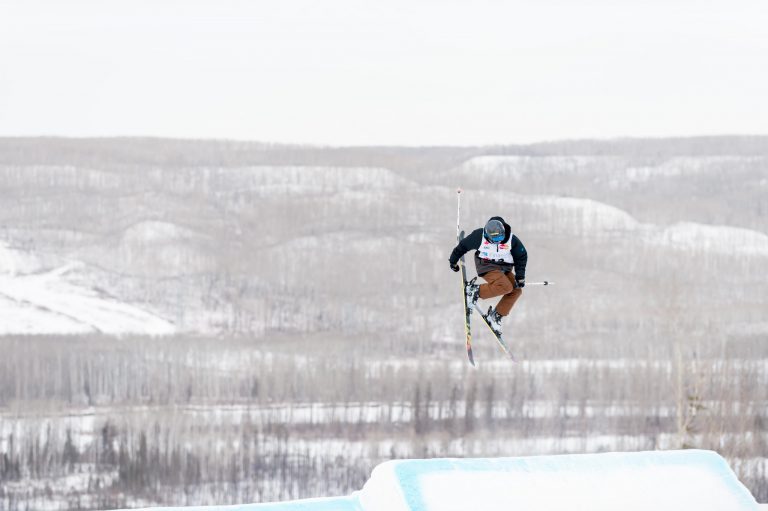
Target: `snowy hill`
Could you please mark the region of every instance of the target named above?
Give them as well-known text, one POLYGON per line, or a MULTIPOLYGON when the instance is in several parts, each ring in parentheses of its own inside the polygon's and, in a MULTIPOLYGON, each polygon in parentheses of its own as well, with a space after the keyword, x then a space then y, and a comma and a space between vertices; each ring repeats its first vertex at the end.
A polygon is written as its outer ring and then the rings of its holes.
POLYGON ((362 490, 348 497, 331 498, 213 508, 175 508, 179 510, 280 511, 462 511, 470 509, 489 511, 519 509, 530 511, 571 511, 575 509, 642 511, 678 511, 682 510, 711 511, 755 511, 761 507, 738 480, 724 459, 712 451, 686 450, 527 457, 519 458, 406 460, 390 461, 377 466, 362 490))
POLYGON ((83 267, 82 263, 73 262, 51 269, 46 269, 35 256, 0 245, 0 334, 67 334, 97 332, 112 334, 139 333, 149 335, 166 335, 175 332, 173 324, 142 308, 122 302, 78 281, 77 275, 83 267))
MULTIPOLYGON (((269 335, 273 332, 379 331, 420 304, 412 302, 425 278, 448 289, 444 272, 438 271, 450 248, 455 185, 466 188, 464 223, 470 228, 502 211, 520 237, 534 249, 530 269, 555 282, 580 272, 611 287, 641 285, 640 275, 662 273, 665 279, 694 276, 689 266, 674 268, 669 256, 716 268, 738 255, 739 263, 760 268, 768 255, 768 233, 765 229, 765 154, 714 152, 715 143, 683 155, 654 148, 654 142, 638 143, 634 150, 591 150, 588 146, 541 152, 543 148, 405 149, 365 149, 270 148, 242 143, 129 140, 109 141, 28 139, 0 141, 4 156, 0 164, 0 195, 7 200, 6 211, 0 212, 0 245, 19 248, 10 262, 9 249, 0 249, 0 274, 7 289, 19 289, 6 275, 15 272, 30 292, 0 295, 0 310, 7 311, 0 327, 2 334, 99 332, 269 335), (31 271, 49 272, 74 262, 78 265, 75 279, 72 269, 46 281, 45 294, 31 271), (423 247, 422 258, 436 270, 425 276, 409 255, 416 247, 423 247), (578 253, 611 251, 609 260, 578 261, 578 253), (316 312, 311 315, 286 314, 287 305, 316 312), (68 295, 78 311, 60 308, 68 295), (399 284, 394 295, 386 289, 393 278, 399 284)), ((416 328, 433 333, 450 320, 442 303, 428 302, 434 324, 416 328)), ((720 279, 736 279, 736 272, 721 272, 720 279)), ((742 283, 720 280, 726 289, 742 283)), ((429 296, 448 295, 442 287, 429 296)))

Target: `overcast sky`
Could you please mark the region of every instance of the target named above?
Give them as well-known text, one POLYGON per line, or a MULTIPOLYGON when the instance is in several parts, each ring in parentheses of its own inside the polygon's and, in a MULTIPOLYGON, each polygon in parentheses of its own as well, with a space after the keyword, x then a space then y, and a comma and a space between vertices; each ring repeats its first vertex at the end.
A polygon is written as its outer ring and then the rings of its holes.
POLYGON ((768 134, 768 0, 537 0, 515 1, 487 0, 170 0, 0 0, 0 135, 48 135, 81 136, 143 135, 351 145, 368 144, 473 144, 525 142, 566 138, 740 133, 768 134))

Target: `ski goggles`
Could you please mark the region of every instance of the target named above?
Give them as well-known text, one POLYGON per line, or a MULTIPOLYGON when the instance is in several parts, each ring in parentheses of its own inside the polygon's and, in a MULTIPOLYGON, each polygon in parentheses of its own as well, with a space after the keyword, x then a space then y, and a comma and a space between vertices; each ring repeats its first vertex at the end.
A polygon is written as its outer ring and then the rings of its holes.
POLYGON ((498 234, 494 234, 488 235, 489 240, 495 243, 498 243, 504 240, 504 236, 503 232, 498 234))

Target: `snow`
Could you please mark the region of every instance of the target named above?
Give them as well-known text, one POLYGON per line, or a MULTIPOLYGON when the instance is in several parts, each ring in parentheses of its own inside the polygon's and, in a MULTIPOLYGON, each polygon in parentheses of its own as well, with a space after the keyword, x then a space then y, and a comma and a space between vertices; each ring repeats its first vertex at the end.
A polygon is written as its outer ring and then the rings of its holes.
MULTIPOLYGON (((768 234, 759 231, 724 225, 710 225, 692 222, 682 222, 667 225, 663 224, 641 223, 624 210, 595 200, 549 195, 514 195, 514 203, 534 212, 525 222, 529 230, 536 228, 557 234, 562 233, 596 237, 619 234, 623 237, 634 237, 646 245, 684 251, 768 257, 768 234)), ((624 159, 614 156, 483 156, 471 158, 455 170, 460 181, 481 182, 486 186, 499 185, 517 181, 552 179, 558 176, 584 180, 592 179, 601 180, 607 179, 623 187, 660 178, 672 178, 722 172, 724 168, 734 167, 761 160, 761 158, 736 156, 680 157, 667 159, 655 165, 641 166, 629 166, 624 159)))
POLYGON ((543 209, 545 213, 557 221, 551 222, 559 232, 598 235, 602 232, 626 233, 636 230, 642 226, 637 220, 624 210, 601 202, 590 199, 563 197, 540 196, 534 198, 530 201, 532 206, 543 209))
POLYGON ((651 166, 630 166, 625 169, 625 175, 627 182, 646 182, 654 179, 676 177, 686 177, 709 172, 717 172, 728 166, 737 167, 746 163, 759 162, 765 158, 759 157, 731 156, 689 157, 681 156, 668 159, 657 165, 651 166))
POLYGON ((652 179, 686 177, 719 171, 726 166, 737 167, 746 163, 760 162, 764 157, 726 156, 713 156, 701 157, 681 156, 666 159, 655 165, 634 166, 629 164, 629 158, 617 156, 570 155, 566 156, 541 156, 508 155, 504 156, 480 156, 471 158, 456 170, 466 175, 476 174, 484 178, 495 177, 507 180, 519 180, 558 175, 573 177, 598 176, 610 177, 611 181, 626 185, 631 183, 646 182, 652 179))
MULTIPOLYGON (((115 259, 116 267, 121 273, 160 278, 176 277, 180 275, 210 271, 211 267, 206 248, 211 242, 210 238, 185 227, 170 222, 154 221, 144 221, 132 225, 123 232, 118 245, 115 259)), ((114 257, 109 253, 102 257, 114 257)))
POLYGON ((43 270, 33 254, 11 249, 0 242, 0 335, 11 334, 45 334, 49 333, 70 334, 93 332, 101 332, 113 334, 140 333, 151 335, 166 335, 175 332, 174 324, 150 312, 100 294, 96 290, 69 282, 69 275, 75 273, 83 266, 81 262, 73 261, 53 269, 43 270))
POLYGON ((616 157, 595 156, 587 155, 557 156, 537 156, 509 155, 507 156, 479 156, 469 159, 458 169, 461 173, 469 175, 478 175, 484 178, 493 177, 499 178, 505 181, 528 179, 543 175, 553 176, 558 175, 573 176, 592 172, 604 165, 608 169, 613 168, 605 164, 621 161, 616 157))
POLYGON ((768 256, 768 235, 752 230, 727 226, 716 226, 687 222, 672 225, 663 229, 660 233, 656 233, 657 242, 677 249, 705 251, 712 253, 731 254, 735 252, 746 255, 768 256))
POLYGON ((133 225, 124 231, 121 242, 129 244, 162 243, 176 242, 189 239, 194 239, 199 237, 194 231, 171 223, 159 221, 144 221, 133 225))
MULTIPOLYGON (((363 489, 347 497, 302 500, 276 503, 206 508, 182 508, 188 510, 255 511, 259 510, 288 511, 328 511, 332 510, 377 511, 462 511, 479 508, 486 511, 515 509, 557 511, 589 510, 594 511, 621 509, 627 511, 643 510, 666 511, 693 509, 698 511, 743 510, 755 511, 761 508, 735 475, 724 459, 713 451, 683 450, 500 458, 404 460, 388 461, 377 466, 363 489)), ((174 508, 158 508, 168 511, 174 508)))
POLYGON ((690 450, 629 453, 611 453, 488 459, 446 459, 391 461, 378 466, 359 496, 365 511, 396 510, 429 511, 517 509, 554 511, 579 509, 614 510, 619 505, 622 510, 737 510, 757 509, 756 502, 720 456, 711 451, 690 450))
MULTIPOLYGON (((640 488, 652 493, 655 488, 662 488, 667 481, 693 476, 702 483, 717 484, 715 477, 702 470, 677 467, 660 467, 641 481, 633 481, 634 470, 630 468, 621 468, 601 476, 599 480, 591 473, 573 474, 559 481, 557 491, 551 488, 551 474, 546 472, 520 473, 510 477, 506 472, 476 473, 465 474, 457 473, 441 473, 424 476, 421 484, 425 500, 436 502, 423 507, 427 509, 468 509, 472 508, 477 495, 494 495, 493 505, 496 509, 505 508, 511 509, 524 503, 535 502, 539 509, 570 509, 574 507, 595 510, 601 509, 614 510, 616 501, 614 496, 603 497, 600 491, 591 496, 584 488, 610 487, 614 495, 630 494, 640 488), (505 492, 498 492, 497 488, 505 488, 505 492), (462 491, 471 486, 472 492, 462 491)), ((690 495, 673 494, 664 497, 664 502, 668 509, 698 509, 705 502, 692 500, 690 495)), ((622 503, 622 509, 646 509, 647 503, 638 504, 636 500, 631 500, 635 505, 622 503)), ((717 510, 727 508, 727 494, 718 494, 717 510)))
MULTIPOLYGON (((178 418, 182 423, 214 425, 228 431, 239 424, 266 424, 280 422, 297 426, 316 426, 333 423, 358 424, 384 422, 407 427, 412 425, 412 411, 406 404, 350 403, 347 407, 339 403, 316 404, 291 407, 276 405, 253 407, 246 405, 191 405, 187 406, 145 405, 130 407, 105 407, 85 408, 77 413, 67 410, 57 413, 10 410, 6 413, 0 410, 0 451, 7 448, 10 435, 18 441, 38 438, 42 446, 53 433, 61 445, 67 432, 80 451, 91 448, 99 438, 101 426, 107 421, 117 425, 151 423, 165 412, 178 418)), ((387 459, 394 450, 401 457, 421 456, 425 452, 448 452, 459 457, 507 455, 556 454, 619 451, 636 451, 652 448, 665 449, 678 447, 680 438, 675 433, 624 435, 592 434, 583 437, 580 433, 553 435, 531 433, 524 438, 510 438, 503 435, 479 441, 461 436, 452 438, 438 437, 420 439, 417 445, 394 434, 356 440, 322 437, 293 440, 288 446, 268 442, 262 445, 264 456, 277 450, 299 456, 343 456, 349 459, 374 458, 387 459)), ((643 412, 630 404, 602 407, 595 403, 571 401, 556 405, 541 401, 518 406, 499 400, 494 403, 492 417, 497 418, 527 417, 540 419, 565 415, 587 419, 599 415, 619 418, 641 416, 643 412)), ((452 413, 448 403, 432 404, 423 413, 433 420, 448 419, 465 414, 464 402, 457 402, 452 413)), ((704 401, 706 408, 722 410, 723 418, 739 411, 735 404, 721 401, 716 402, 704 401)), ((761 473, 762 468, 754 458, 731 458, 730 463, 743 467, 746 462, 755 468, 748 473, 761 473)), ((736 434, 727 433, 720 436, 721 446, 744 440, 736 434)), ((480 420, 487 415, 486 403, 476 403, 474 417, 480 420)), ((675 409, 660 406, 656 412, 659 416, 674 417, 675 409)), ((768 442, 768 433, 751 433, 762 437, 760 441, 768 442)), ((200 444, 209 442, 210 438, 202 437, 194 441, 200 444)), ((236 445, 238 441, 222 439, 222 444, 236 445)), ((754 403, 755 410, 761 405, 754 403)), ((750 409, 746 413, 757 413, 750 409)))
POLYGON ((412 182, 397 175, 389 169, 378 167, 339 167, 317 166, 264 166, 229 168, 207 168, 202 171, 199 185, 203 190, 212 191, 221 195, 240 195, 247 193, 249 197, 265 198, 320 195, 325 196, 345 191, 401 188, 414 186, 412 182))
POLYGON ((536 212, 529 220, 529 231, 536 222, 540 222, 540 228, 550 230, 555 233, 574 234, 599 238, 603 236, 619 236, 623 238, 634 238, 646 246, 677 250, 685 252, 768 257, 768 235, 755 230, 724 225, 711 225, 693 222, 681 222, 668 225, 662 225, 640 222, 622 209, 591 199, 545 196, 518 196, 516 202, 529 208, 536 212))
POLYGON ((40 263, 32 256, 21 251, 10 248, 4 243, 0 242, 0 274, 4 274, 15 275, 21 273, 29 273, 35 271, 40 267, 40 263))
POLYGON ((77 495, 78 509, 95 509, 99 504, 97 498, 89 494, 89 489, 98 484, 102 487, 111 486, 118 478, 117 470, 95 474, 89 471, 87 464, 76 464, 76 470, 80 470, 80 473, 68 474, 62 476, 43 479, 4 480, 3 488, 12 494, 22 492, 27 494, 46 495, 45 502, 36 501, 34 509, 38 511, 71 509, 73 505, 64 495, 68 492, 77 495))

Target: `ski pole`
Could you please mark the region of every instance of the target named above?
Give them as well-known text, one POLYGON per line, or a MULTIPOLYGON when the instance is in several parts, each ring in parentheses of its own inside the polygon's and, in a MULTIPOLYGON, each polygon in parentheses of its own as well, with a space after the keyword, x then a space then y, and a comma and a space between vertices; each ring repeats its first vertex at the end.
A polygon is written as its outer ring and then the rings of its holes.
POLYGON ((537 285, 546 286, 550 285, 554 285, 555 283, 551 281, 541 281, 539 282, 527 282, 525 283, 526 287, 528 286, 537 285))
POLYGON ((462 192, 461 188, 458 188, 457 191, 457 239, 458 239, 460 232, 460 210, 461 192, 462 192))

